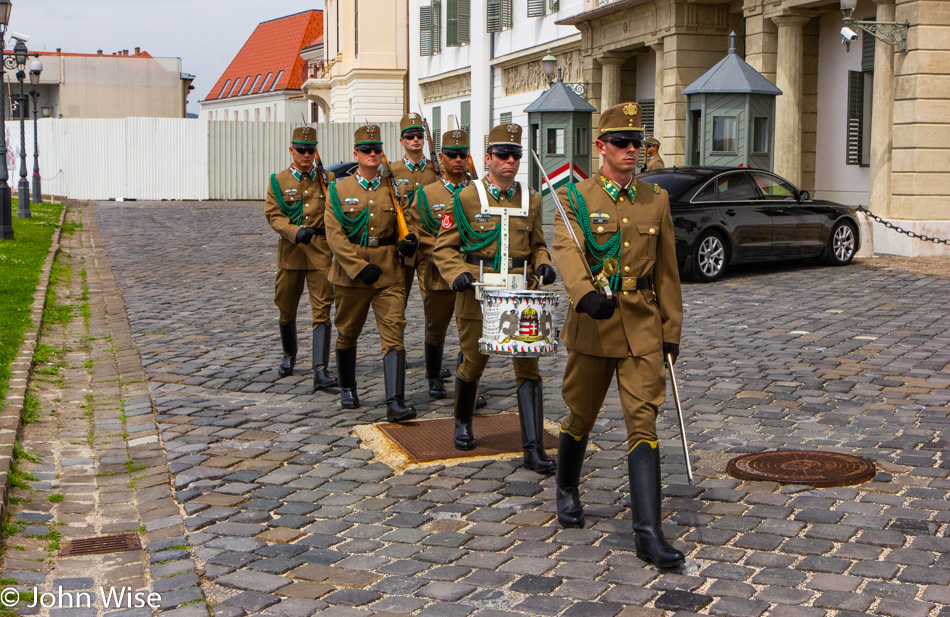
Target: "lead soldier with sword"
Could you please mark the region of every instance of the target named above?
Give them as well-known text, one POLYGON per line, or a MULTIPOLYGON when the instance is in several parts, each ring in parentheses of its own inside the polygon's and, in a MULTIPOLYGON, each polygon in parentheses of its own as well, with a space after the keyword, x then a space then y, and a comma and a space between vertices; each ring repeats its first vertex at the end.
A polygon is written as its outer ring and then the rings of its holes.
POLYGON ((570 410, 561 425, 557 458, 556 493, 558 520, 563 527, 582 527, 585 521, 578 488, 588 439, 612 378, 616 373, 628 439, 628 468, 637 556, 663 569, 684 564, 684 555, 665 539, 661 526, 660 461, 655 419, 665 396, 664 356, 672 367, 678 354, 683 312, 668 194, 659 187, 636 180, 634 174, 643 138, 640 106, 631 102, 610 107, 601 114, 596 145, 604 166, 587 180, 560 188, 558 198, 564 208, 555 219, 554 258, 571 302, 560 336, 568 349, 562 397, 570 410), (601 293, 592 272, 600 277, 605 269, 611 293, 601 293))

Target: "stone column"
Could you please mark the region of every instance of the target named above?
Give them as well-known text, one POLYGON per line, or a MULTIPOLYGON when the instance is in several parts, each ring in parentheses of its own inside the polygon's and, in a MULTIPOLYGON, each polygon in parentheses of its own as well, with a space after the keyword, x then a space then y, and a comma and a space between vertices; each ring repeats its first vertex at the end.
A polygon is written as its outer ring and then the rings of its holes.
POLYGON ((600 112, 609 107, 620 103, 621 87, 621 65, 627 60, 626 56, 615 54, 606 54, 598 60, 602 67, 601 102, 600 112))
MULTIPOLYGON (((894 91, 894 47, 880 40, 876 40, 875 47, 870 157, 869 209, 883 216, 889 215, 890 206, 892 161, 894 91)), ((895 0, 874 0, 877 5, 876 20, 880 22, 895 22, 895 0)))
POLYGON ((655 54, 655 102, 654 125, 654 136, 661 141, 661 149, 665 128, 665 69, 664 45, 661 38, 660 41, 651 46, 655 54))
POLYGON ((776 98, 776 121, 774 159, 774 171, 797 186, 801 186, 802 178, 802 103, 803 47, 803 26, 809 21, 809 17, 794 15, 784 15, 771 18, 778 28, 778 40, 776 78, 776 85, 784 93, 776 98))

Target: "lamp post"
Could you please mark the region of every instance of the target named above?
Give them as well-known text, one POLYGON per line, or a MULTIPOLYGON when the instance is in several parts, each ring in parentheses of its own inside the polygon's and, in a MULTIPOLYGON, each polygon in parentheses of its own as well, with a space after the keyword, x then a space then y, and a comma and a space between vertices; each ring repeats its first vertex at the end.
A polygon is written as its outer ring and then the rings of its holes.
POLYGON ((12 207, 11 192, 8 182, 7 153, 5 137, 5 115, 6 103, 4 99, 4 72, 6 65, 4 56, 5 42, 5 36, 12 7, 11 0, 0 0, 0 237, 5 240, 14 240, 14 234, 12 223, 12 207))
POLYGON ((588 82, 563 82, 562 73, 562 67, 558 66, 556 57, 552 54, 551 50, 548 50, 546 56, 542 58, 541 63, 544 74, 549 88, 558 83, 563 83, 574 92, 586 100, 588 92, 588 82))
POLYGON ((846 52, 850 51, 851 42, 856 39, 857 35, 850 27, 855 27, 894 47, 903 54, 908 53, 907 44, 907 37, 910 24, 906 21, 902 23, 894 22, 881 22, 866 20, 855 20, 852 15, 857 6, 857 0, 840 0, 840 5, 843 15, 843 21, 846 27, 841 31, 844 38, 842 42, 846 48, 846 52))
POLYGON ((19 100, 19 114, 21 137, 20 157, 21 161, 18 188, 18 218, 31 218, 30 203, 30 190, 27 178, 26 158, 25 115, 28 105, 25 100, 24 87, 24 81, 26 77, 26 64, 28 57, 28 50, 25 41, 18 39, 14 49, 14 55, 16 63, 18 69, 16 75, 20 87, 19 100))
POLYGON ((30 72, 30 79, 32 87, 30 93, 33 103, 34 135, 34 154, 33 181, 32 185, 33 191, 33 203, 39 203, 42 201, 41 190, 41 183, 38 159, 38 115, 37 102, 40 94, 38 87, 40 76, 43 69, 43 65, 39 59, 39 54, 35 54, 35 60, 31 63, 30 72))

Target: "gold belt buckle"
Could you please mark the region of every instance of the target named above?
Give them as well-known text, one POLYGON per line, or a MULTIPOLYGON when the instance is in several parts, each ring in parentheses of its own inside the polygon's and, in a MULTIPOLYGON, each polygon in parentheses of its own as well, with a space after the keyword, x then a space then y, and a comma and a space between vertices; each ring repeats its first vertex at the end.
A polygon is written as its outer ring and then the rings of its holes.
POLYGON ((637 278, 633 277, 622 277, 622 291, 637 291, 637 278))

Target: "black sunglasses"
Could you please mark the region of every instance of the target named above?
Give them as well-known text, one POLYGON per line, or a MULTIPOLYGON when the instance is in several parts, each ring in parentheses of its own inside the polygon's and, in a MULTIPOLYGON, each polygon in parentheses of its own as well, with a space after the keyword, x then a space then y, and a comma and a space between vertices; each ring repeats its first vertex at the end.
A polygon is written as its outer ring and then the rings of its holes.
POLYGON ((642 146, 642 141, 634 139, 616 138, 604 140, 607 143, 611 144, 620 149, 627 149, 632 144, 636 149, 640 149, 642 146))
POLYGON ((403 138, 411 140, 416 139, 424 139, 424 132, 407 132, 402 134, 403 138))
POLYGON ((382 146, 378 145, 363 145, 357 147, 356 150, 364 154, 379 154, 383 152, 382 146))
POLYGON ((494 150, 489 153, 503 160, 507 160, 508 158, 512 158, 516 161, 520 160, 523 156, 522 152, 518 151, 502 150, 494 150))
POLYGON ((304 147, 294 146, 295 151, 301 154, 314 154, 316 150, 314 147, 304 147))
POLYGON ((443 149, 442 152, 443 155, 450 159, 463 158, 467 157, 469 151, 465 150, 453 150, 443 149))

